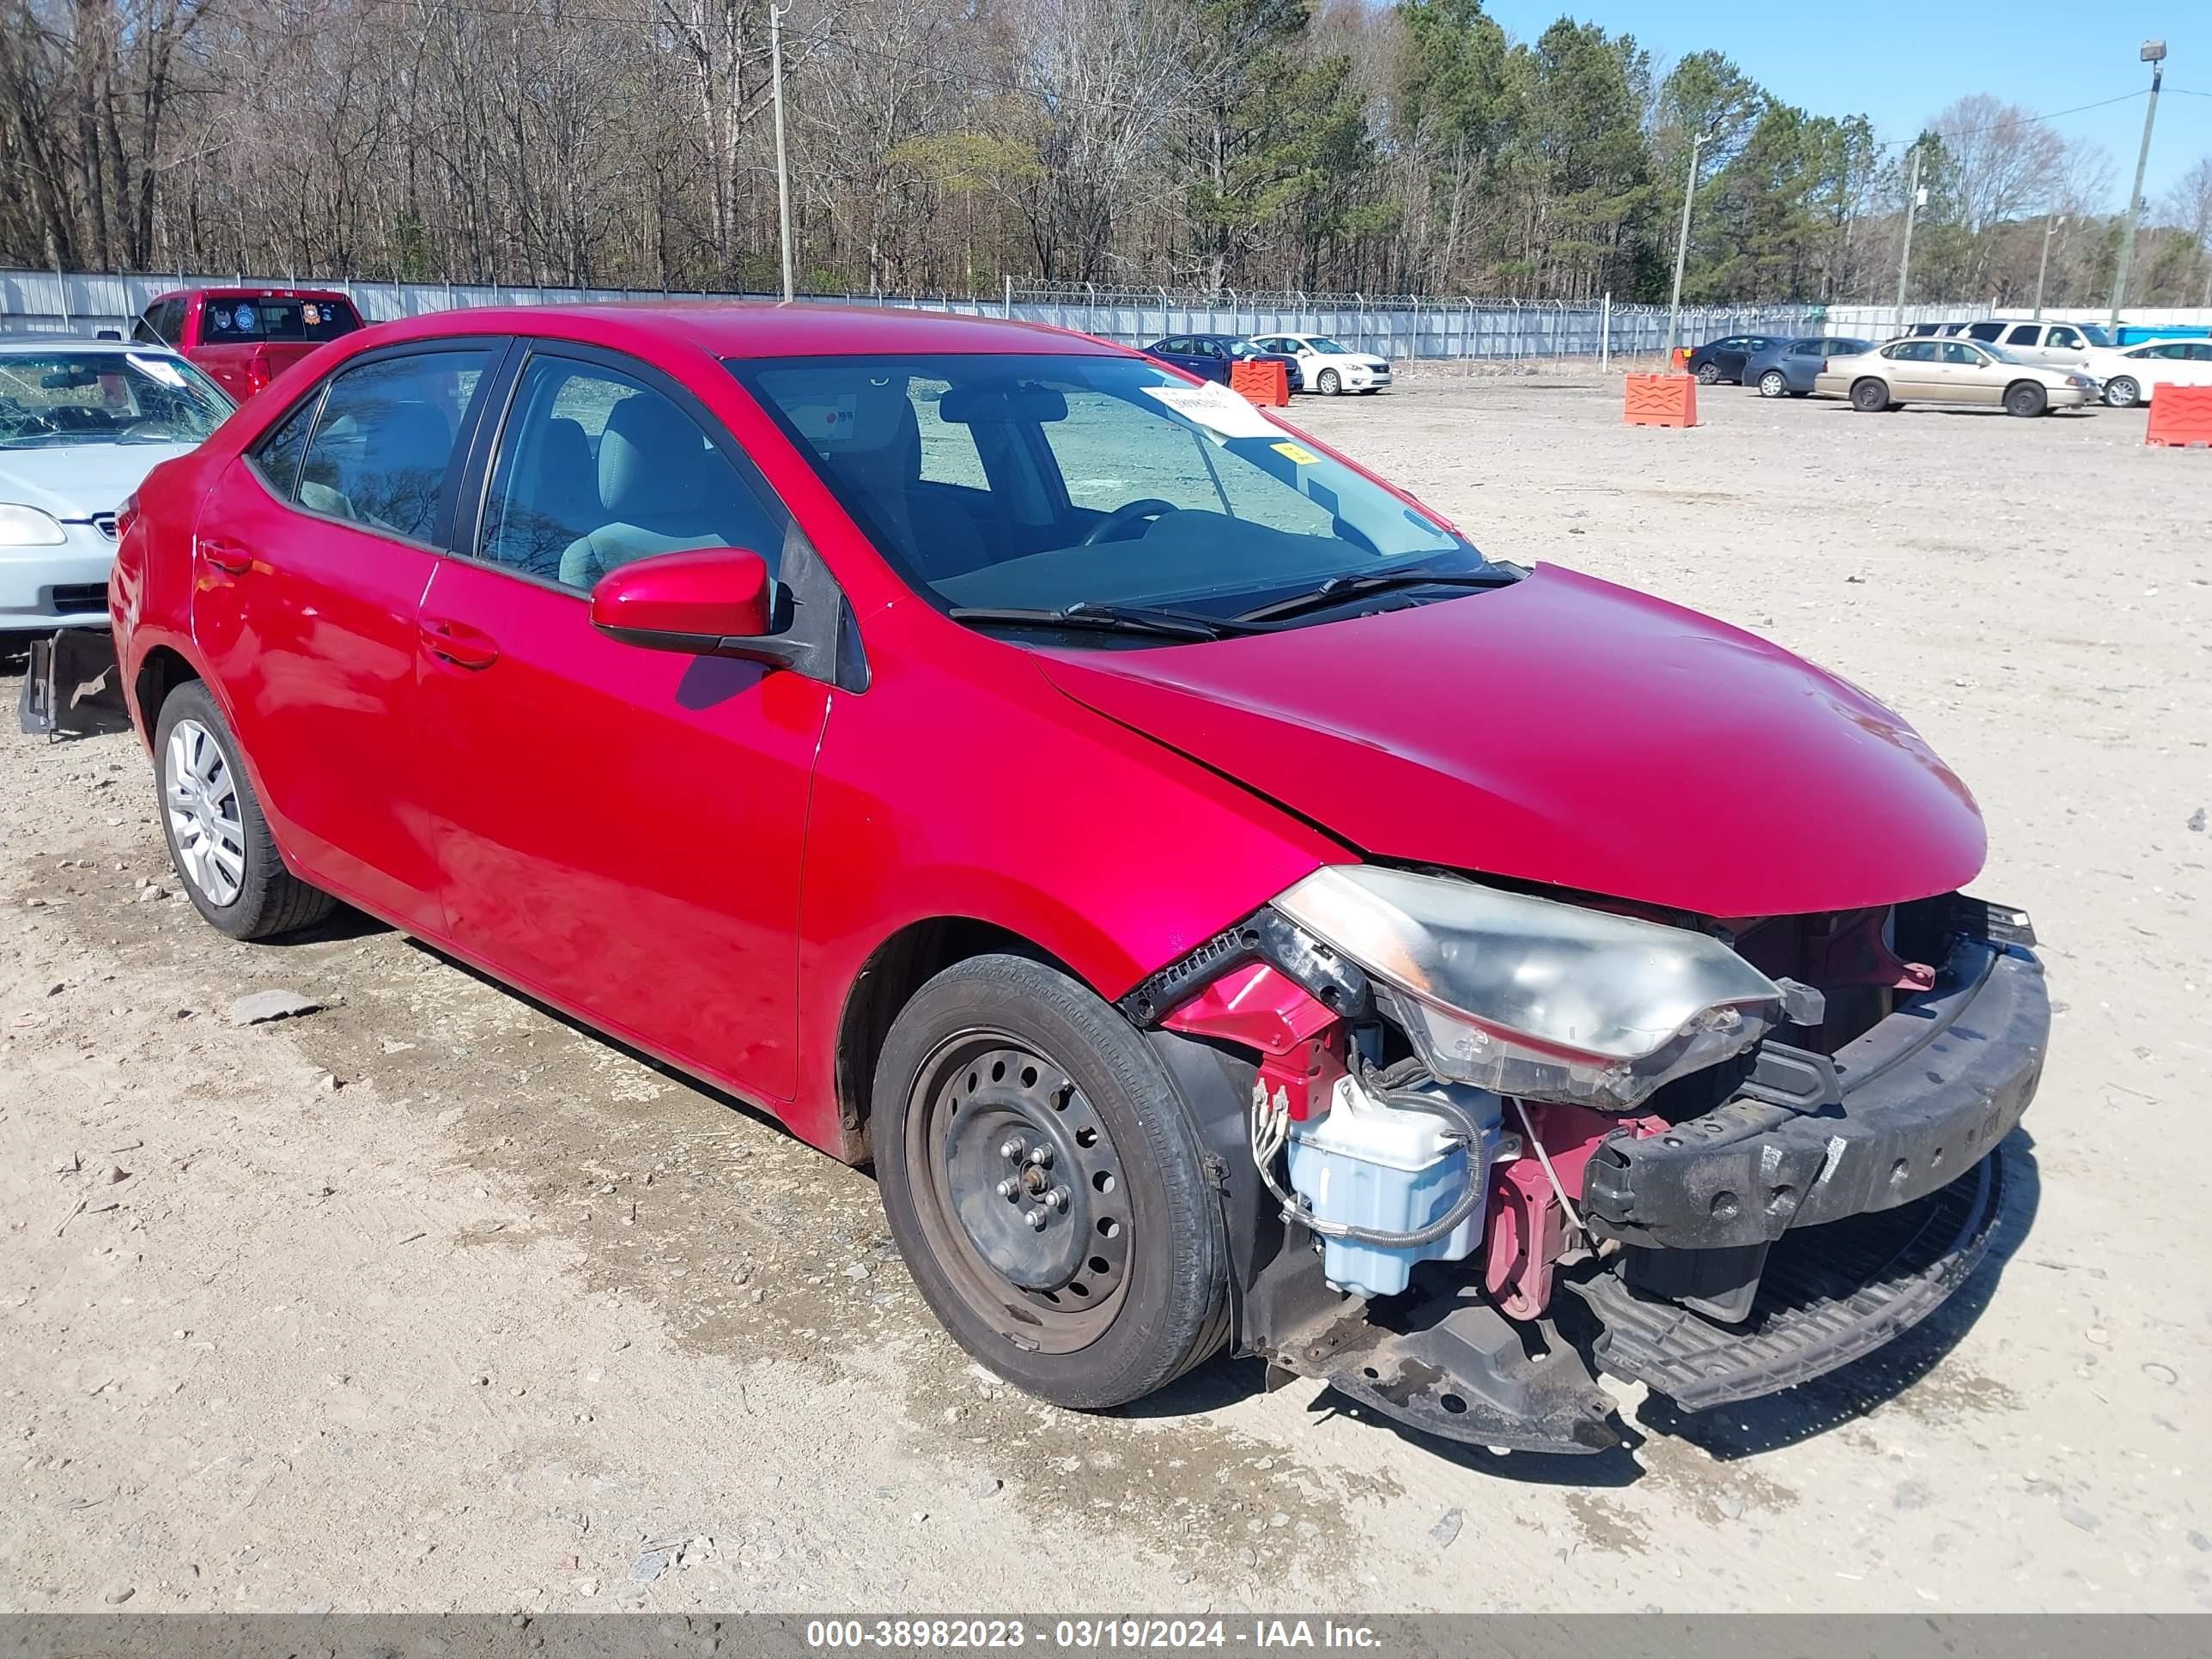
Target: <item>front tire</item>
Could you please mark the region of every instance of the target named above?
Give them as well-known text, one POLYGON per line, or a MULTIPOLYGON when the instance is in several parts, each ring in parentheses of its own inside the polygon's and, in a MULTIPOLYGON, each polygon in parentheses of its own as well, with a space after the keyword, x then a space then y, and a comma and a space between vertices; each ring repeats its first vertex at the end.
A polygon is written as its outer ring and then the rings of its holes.
POLYGON ((1147 1395, 1213 1354, 1227 1336, 1226 1255, 1214 1192, 1204 1176, 1199 1139, 1172 1081, 1149 1044, 1115 1009, 1058 969, 1024 957, 993 954, 957 963, 928 981, 897 1015, 884 1044, 872 1090, 877 1172, 890 1230, 926 1301, 960 1346, 1013 1385, 1065 1407, 1093 1411, 1147 1395))
POLYGON ((284 866, 228 726, 204 684, 196 680, 179 687, 163 701, 156 725, 155 750, 160 818, 173 866, 187 896, 206 921, 234 939, 256 940, 297 931, 325 918, 336 901, 295 877, 284 866))
POLYGON ((1722 373, 1716 363, 1707 362, 1696 370, 1695 377, 1698 384, 1710 386, 1717 384, 1723 378, 1722 373))
POLYGON ((1790 390, 1785 375, 1778 369, 1769 369, 1762 374, 1757 384, 1759 392, 1761 397, 1777 400, 1785 396, 1790 390))
POLYGON ((2141 387, 2132 377, 2118 376, 2106 382, 2102 392, 2103 401, 2109 406, 2116 408, 2133 407, 2141 398, 2141 387))
POLYGON ((1318 375, 1316 381, 1316 389, 1323 395, 1332 397, 1338 395, 1341 388, 1341 383, 1338 373, 1332 369, 1323 369, 1318 375))
POLYGON ((2004 407, 2008 414, 2020 417, 2034 417, 2045 413, 2048 406, 2047 395, 2041 385, 2023 381, 2008 387, 2004 396, 2004 407))
POLYGON ((1861 412, 1881 412, 1891 407, 1890 392, 1886 383, 1877 378, 1869 377, 1856 381, 1850 389, 1850 400, 1853 408, 1861 412))

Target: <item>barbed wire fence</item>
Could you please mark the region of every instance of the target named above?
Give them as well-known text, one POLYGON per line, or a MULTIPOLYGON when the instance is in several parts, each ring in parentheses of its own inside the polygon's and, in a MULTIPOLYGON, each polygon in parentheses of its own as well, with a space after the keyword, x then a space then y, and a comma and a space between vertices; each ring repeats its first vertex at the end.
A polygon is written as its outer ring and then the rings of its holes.
MULTIPOLYGON (((798 301, 1017 319, 1139 346, 1183 334, 1317 334, 1396 362, 1531 362, 1546 359, 1650 360, 1662 351, 1667 337, 1667 307, 1597 301, 1540 301, 1495 297, 1191 290, 1007 281, 993 298, 923 295, 809 295, 798 301)), ((773 301, 773 295, 336 280, 242 272, 118 275, 0 270, 0 335, 127 332, 155 296, 184 288, 245 286, 324 288, 346 293, 365 320, 375 322, 485 306, 608 303, 640 301, 773 301)), ((1988 314, 1986 305, 1839 307, 1769 303, 1682 308, 1675 339, 1686 345, 1736 332, 1863 332, 1879 312, 1888 332, 1916 321, 1967 319, 1988 314)))

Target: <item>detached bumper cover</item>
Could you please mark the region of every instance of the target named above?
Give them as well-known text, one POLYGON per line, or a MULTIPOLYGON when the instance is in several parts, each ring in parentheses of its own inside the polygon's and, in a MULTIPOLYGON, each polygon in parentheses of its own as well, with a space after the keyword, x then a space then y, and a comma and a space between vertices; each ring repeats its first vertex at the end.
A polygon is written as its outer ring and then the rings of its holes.
POLYGON ((1988 1155, 2019 1121, 2039 1085, 2049 1035, 2050 1009, 2041 964, 2030 951, 1979 939, 1958 939, 1932 990, 1904 1001, 1893 1014, 1834 1055, 1832 1086, 1817 1074, 1796 1101, 1771 1090, 1741 1096, 1662 1135, 1609 1139, 1589 1163, 1583 1211, 1596 1231, 1632 1244, 1672 1249, 1721 1249, 1771 1243, 1788 1231, 1907 1205, 1947 1186, 1988 1155))

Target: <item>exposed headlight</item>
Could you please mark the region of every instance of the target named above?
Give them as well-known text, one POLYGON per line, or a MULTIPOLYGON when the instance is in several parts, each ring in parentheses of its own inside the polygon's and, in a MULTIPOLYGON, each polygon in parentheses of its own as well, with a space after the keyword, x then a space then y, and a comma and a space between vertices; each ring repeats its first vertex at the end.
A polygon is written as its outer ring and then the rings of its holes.
POLYGON ((58 545, 67 542, 66 532, 59 521, 39 509, 22 505, 0 504, 0 546, 21 547, 58 545))
POLYGON ((1784 1018, 1819 1019, 1818 993, 1773 981, 1720 942, 1696 933, 1450 879, 1370 866, 1338 866, 1318 870, 1275 900, 1275 908, 1384 981, 1386 1000, 1425 1065, 1437 1076, 1516 1096, 1626 1111, 1669 1080, 1742 1052, 1784 1018))

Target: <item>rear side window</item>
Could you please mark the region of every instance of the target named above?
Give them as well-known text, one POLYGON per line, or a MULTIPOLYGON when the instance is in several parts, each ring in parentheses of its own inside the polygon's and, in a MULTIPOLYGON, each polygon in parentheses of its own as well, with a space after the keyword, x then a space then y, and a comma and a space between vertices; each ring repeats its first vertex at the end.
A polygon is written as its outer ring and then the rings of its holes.
POLYGON ((1815 340, 1797 342, 1790 349, 1790 355, 1797 357, 1814 357, 1825 355, 1826 349, 1822 342, 1815 340))
POLYGON ((606 572, 639 558, 675 550, 726 546, 756 551, 776 571, 789 518, 715 448, 693 417, 663 393, 611 368, 544 355, 532 359, 522 378, 503 431, 479 548, 480 558, 586 593, 606 572))
POLYGON ((1978 341, 1994 343, 2004 331, 2004 325, 1997 322, 1978 322, 1967 326, 1964 331, 1967 337, 1978 341))
POLYGON ((2041 331, 2039 325, 2022 325, 2014 328, 2005 337, 2003 343, 2010 345, 2035 346, 2039 344, 2041 331))
POLYGON ((487 349, 468 349, 379 359, 347 370, 331 383, 300 471, 295 497, 301 507, 413 542, 434 544, 439 507, 453 460, 455 445, 490 359, 487 349))

